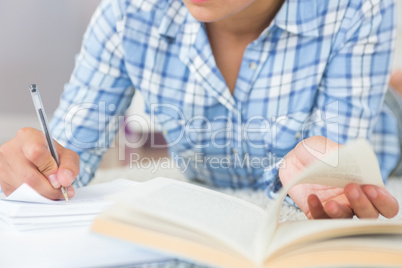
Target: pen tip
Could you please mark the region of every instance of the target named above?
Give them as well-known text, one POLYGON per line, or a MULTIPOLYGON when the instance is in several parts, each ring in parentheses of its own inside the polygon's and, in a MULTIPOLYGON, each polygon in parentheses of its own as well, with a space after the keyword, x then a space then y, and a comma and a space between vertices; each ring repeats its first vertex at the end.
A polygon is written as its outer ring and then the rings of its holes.
POLYGON ((67 203, 69 201, 67 187, 63 187, 63 186, 60 188, 64 198, 66 201, 67 203))
POLYGON ((64 199, 65 197, 66 202, 69 202, 68 194, 67 191, 64 191, 63 193, 64 199))

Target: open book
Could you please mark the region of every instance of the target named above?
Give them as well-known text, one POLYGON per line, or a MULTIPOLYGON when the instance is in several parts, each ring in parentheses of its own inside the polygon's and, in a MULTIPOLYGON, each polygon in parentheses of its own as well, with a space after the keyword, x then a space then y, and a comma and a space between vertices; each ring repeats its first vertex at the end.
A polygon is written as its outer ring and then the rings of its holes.
POLYGON ((164 178, 159 178, 140 184, 114 197, 116 204, 99 215, 95 220, 92 227, 93 231, 127 240, 146 247, 156 249, 194 262, 221 267, 296 267, 381 266, 402 267, 402 221, 352 220, 320 220, 278 223, 279 211, 288 190, 296 184, 305 183, 323 184, 343 188, 347 183, 370 184, 384 187, 374 152, 366 141, 361 140, 343 147, 337 152, 310 166, 288 186, 280 191, 272 209, 268 212, 255 205, 221 193, 190 184, 164 178), (327 163, 336 163, 335 167, 327 163))

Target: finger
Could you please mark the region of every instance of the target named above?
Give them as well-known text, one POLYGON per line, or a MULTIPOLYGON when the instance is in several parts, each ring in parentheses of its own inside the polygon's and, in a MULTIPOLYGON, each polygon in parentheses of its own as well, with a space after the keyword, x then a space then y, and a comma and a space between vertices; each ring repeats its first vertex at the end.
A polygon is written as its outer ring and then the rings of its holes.
MULTIPOLYGON (((54 200, 64 200, 64 196, 60 188, 56 189, 55 189, 43 175, 40 180, 39 178, 41 174, 38 171, 38 178, 34 178, 32 175, 31 179, 27 178, 25 179, 27 184, 29 185, 39 193, 43 196, 54 200)), ((67 191, 69 199, 70 198, 72 198, 75 194, 73 187, 68 187, 68 191, 67 191)))
POLYGON ((60 189, 55 189, 50 183, 44 175, 42 174, 32 165, 30 170, 23 175, 22 177, 24 182, 34 189, 36 191, 43 196, 53 200, 64 199, 63 195, 60 189))
POLYGON ((12 171, 8 163, 0 158, 0 183, 1 189, 6 196, 10 194, 17 188, 20 183, 16 183, 18 180, 18 176, 14 181, 12 171))
POLYGON ((57 174, 57 178, 59 183, 64 186, 70 186, 78 175, 79 173, 79 158, 78 154, 71 150, 65 148, 60 145, 56 142, 55 142, 57 150, 61 153, 59 153, 59 158, 60 162, 59 169, 57 174))
POLYGON ((353 218, 354 213, 353 212, 351 209, 341 204, 334 200, 330 200, 324 205, 324 209, 327 215, 331 218, 353 218))
POLYGON ((73 186, 69 186, 67 189, 68 197, 71 199, 75 194, 75 188, 74 190, 73 186))
MULTIPOLYGON (((54 200, 64 199, 64 196, 60 188, 56 189, 52 186, 48 180, 37 170, 33 164, 30 164, 31 169, 22 176, 24 182, 26 183, 43 196, 54 200)), ((71 198, 75 195, 75 191, 72 187, 68 187, 68 197, 71 198)))
POLYGON ((344 190, 346 195, 355 214, 360 218, 378 218, 379 214, 379 212, 366 195, 362 190, 360 186, 352 183, 347 185, 344 190))
POLYGON ((33 163, 37 168, 50 182, 55 189, 61 187, 56 178, 58 167, 56 162, 51 154, 48 149, 46 141, 44 135, 40 131, 33 129, 22 129, 17 135, 19 136, 19 141, 21 145, 22 151, 26 159, 33 163))
MULTIPOLYGON (((14 139, 7 145, 11 146, 4 149, 7 156, 6 158, 5 156, 2 162, 1 168, 4 173, 4 175, 7 179, 8 189, 12 191, 7 193, 9 194, 12 192, 25 182, 25 178, 30 176, 33 172, 41 174, 38 170, 36 166, 26 158, 22 151, 21 146, 19 140, 14 139)), ((4 150, 2 150, 2 155, 4 150)))
POLYGON ((321 202, 317 195, 313 194, 312 194, 308 197, 309 215, 306 216, 310 218, 311 219, 326 219, 330 218, 326 212, 325 212, 321 202))
POLYGON ((376 209, 385 217, 388 218, 392 218, 396 216, 398 214, 399 210, 399 206, 398 202, 385 188, 381 188, 371 185, 365 185, 361 187, 363 191, 376 209))
MULTIPOLYGON (((8 149, 13 147, 12 142, 13 141, 9 141, 1 146, 0 147, 0 183, 1 189, 6 196, 7 196, 16 188, 12 185, 14 185, 16 180, 21 179, 19 178, 13 179, 11 170, 12 171, 11 167, 8 162, 10 158, 14 157, 18 154, 12 153, 14 152, 12 149, 8 149)), ((11 163, 15 163, 15 160, 14 162, 11 163)))

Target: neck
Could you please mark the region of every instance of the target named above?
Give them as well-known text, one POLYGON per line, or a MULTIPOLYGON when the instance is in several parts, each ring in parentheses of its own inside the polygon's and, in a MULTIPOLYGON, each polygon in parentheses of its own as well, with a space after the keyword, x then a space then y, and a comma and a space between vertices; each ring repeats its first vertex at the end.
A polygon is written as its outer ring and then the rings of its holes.
POLYGON ((283 4, 284 0, 256 0, 245 9, 235 14, 229 16, 218 21, 205 23, 209 34, 217 34, 241 40, 255 40, 269 25, 283 4))

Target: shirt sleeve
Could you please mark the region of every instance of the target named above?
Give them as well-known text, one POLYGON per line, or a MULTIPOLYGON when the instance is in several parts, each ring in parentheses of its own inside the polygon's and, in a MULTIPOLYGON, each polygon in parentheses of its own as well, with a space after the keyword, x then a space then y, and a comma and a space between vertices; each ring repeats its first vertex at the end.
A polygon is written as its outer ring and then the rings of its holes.
POLYGON ((125 68, 123 49, 121 43, 124 5, 117 1, 102 1, 96 10, 85 33, 80 53, 76 58, 76 64, 70 80, 66 85, 57 108, 50 124, 54 138, 63 146, 77 152, 80 156, 80 173, 75 182, 76 186, 86 185, 94 175, 103 154, 111 145, 119 128, 122 117, 131 102, 134 93, 134 89, 125 68))
MULTIPOLYGON (((344 23, 335 37, 330 57, 316 95, 316 100, 309 119, 303 126, 302 139, 317 135, 324 136, 335 142, 342 144, 358 138, 364 138, 375 142, 374 147, 380 163, 383 180, 387 178, 398 158, 398 152, 389 149, 394 144, 398 145, 397 136, 388 130, 393 128, 384 124, 377 124, 379 118, 383 120, 388 118, 383 105, 391 68, 396 29, 395 6, 393 1, 383 0, 385 1, 365 1, 352 13, 347 14, 348 23, 344 23), (388 164, 384 164, 383 160, 387 160, 388 164)), ((278 177, 279 165, 274 165, 265 171, 264 177, 267 187, 267 195, 273 197, 282 186, 278 177)))

